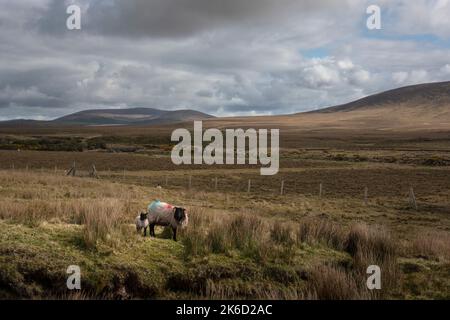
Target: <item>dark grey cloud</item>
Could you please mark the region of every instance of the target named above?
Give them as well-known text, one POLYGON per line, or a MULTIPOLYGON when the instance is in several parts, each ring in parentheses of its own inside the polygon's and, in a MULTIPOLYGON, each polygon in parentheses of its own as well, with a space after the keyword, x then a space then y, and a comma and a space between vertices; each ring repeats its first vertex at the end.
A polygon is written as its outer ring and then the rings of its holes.
POLYGON ((271 26, 282 26, 289 22, 299 23, 299 19, 325 8, 329 9, 347 7, 345 3, 329 0, 316 1, 312 0, 212 0, 123 0, 70 1, 52 0, 48 8, 40 18, 32 21, 40 30, 50 33, 68 33, 65 29, 60 27, 65 25, 65 11, 68 3, 75 3, 81 6, 83 14, 83 27, 87 32, 113 36, 140 37, 185 37, 218 29, 234 27, 251 29, 271 26))

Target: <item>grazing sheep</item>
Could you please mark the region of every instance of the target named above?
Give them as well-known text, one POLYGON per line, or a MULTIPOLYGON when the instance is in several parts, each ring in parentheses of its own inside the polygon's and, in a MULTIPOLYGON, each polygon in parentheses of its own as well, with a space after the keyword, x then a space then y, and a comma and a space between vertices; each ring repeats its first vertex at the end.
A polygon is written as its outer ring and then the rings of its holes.
POLYGON ((165 226, 171 226, 173 233, 173 240, 177 241, 176 237, 177 229, 181 228, 186 226, 188 222, 188 216, 185 209, 180 207, 176 207, 167 203, 155 200, 148 206, 148 217, 150 228, 150 236, 155 236, 154 229, 154 225, 165 226))
POLYGON ((143 228, 144 230, 144 238, 146 235, 146 231, 149 224, 148 215, 148 213, 146 212, 141 212, 140 215, 137 216, 135 220, 136 226, 136 230, 139 234, 143 228))

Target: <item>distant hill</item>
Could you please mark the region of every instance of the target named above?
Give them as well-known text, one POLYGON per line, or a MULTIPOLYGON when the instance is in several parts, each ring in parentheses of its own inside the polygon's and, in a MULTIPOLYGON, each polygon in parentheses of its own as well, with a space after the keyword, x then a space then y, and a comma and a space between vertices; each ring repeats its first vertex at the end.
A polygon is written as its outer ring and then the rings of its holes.
POLYGON ((429 83, 403 87, 379 93, 345 104, 318 110, 287 115, 230 118, 216 118, 206 122, 204 126, 225 128, 226 127, 282 128, 284 133, 290 132, 320 132, 336 130, 351 130, 357 134, 370 130, 378 132, 397 131, 418 131, 423 130, 450 131, 450 80, 449 82, 429 83))
POLYGON ((61 117, 50 122, 61 124, 86 125, 141 125, 162 124, 166 124, 185 121, 201 120, 213 118, 213 116, 194 110, 180 110, 168 111, 151 108, 130 108, 126 109, 95 109, 82 111, 61 117))
POLYGON ((13 127, 17 126, 26 127, 56 127, 61 125, 88 126, 128 125, 161 125, 189 121, 210 119, 215 117, 211 115, 190 109, 169 111, 151 108, 129 108, 125 109, 94 109, 86 110, 67 115, 53 120, 42 121, 38 120, 17 119, 5 121, 0 121, 0 127, 13 127))
POLYGON ((228 128, 239 127, 266 128, 283 128, 284 133, 290 130, 297 132, 311 130, 315 132, 327 130, 350 130, 362 132, 369 130, 374 130, 378 132, 395 131, 418 131, 423 130, 450 131, 450 81, 446 82, 428 83, 399 88, 379 93, 345 104, 318 110, 287 115, 232 117, 225 117, 217 118, 207 114, 192 110, 183 110, 169 111, 147 108, 86 110, 62 117, 52 121, 13 120, 0 123, 0 127, 6 132, 22 128, 32 132, 33 128, 50 130, 54 127, 73 125, 73 126, 102 125, 170 125, 177 122, 191 122, 195 120, 205 120, 204 127, 228 128))
POLYGON ((348 103, 314 111, 311 113, 323 113, 344 112, 368 110, 372 109, 399 106, 410 108, 422 108, 433 107, 429 112, 436 113, 439 109, 443 108, 449 111, 450 103, 450 81, 446 82, 430 83, 407 86, 391 90, 368 96, 364 98, 348 103))

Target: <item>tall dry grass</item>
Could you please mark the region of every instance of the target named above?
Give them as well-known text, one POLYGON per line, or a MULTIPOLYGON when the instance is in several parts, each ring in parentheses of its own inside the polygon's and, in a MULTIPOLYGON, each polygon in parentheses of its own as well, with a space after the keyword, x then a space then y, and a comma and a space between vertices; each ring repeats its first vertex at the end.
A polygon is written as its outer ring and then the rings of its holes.
POLYGON ((347 233, 345 229, 341 226, 335 223, 322 219, 307 218, 300 222, 297 226, 297 231, 296 236, 299 243, 305 242, 311 244, 323 244, 335 249, 340 250, 344 248, 347 237, 347 233))
POLYGON ((313 298, 311 299, 332 300, 344 300, 365 299, 369 299, 372 297, 372 293, 365 287, 366 279, 357 275, 350 271, 341 268, 337 266, 327 265, 325 264, 316 266, 310 270, 310 277, 306 287, 303 292, 303 296, 313 298))
POLYGON ((21 223, 30 226, 36 226, 45 221, 50 222, 54 221, 58 222, 74 224, 82 224, 86 211, 101 211, 110 209, 105 204, 114 202, 122 210, 121 215, 124 219, 129 218, 130 213, 136 211, 135 208, 125 201, 115 198, 100 198, 94 199, 84 198, 82 199, 60 200, 48 201, 50 200, 10 201, 4 201, 0 202, 0 219, 9 220, 17 223, 21 223))
POLYGON ((315 245, 324 245, 336 250, 346 251, 354 258, 356 264, 366 265, 367 263, 383 265, 395 259, 397 252, 397 244, 391 237, 388 231, 381 227, 356 224, 348 228, 326 220, 317 218, 306 219, 298 223, 294 222, 283 222, 271 219, 264 219, 245 213, 231 215, 217 214, 212 214, 202 209, 193 209, 190 214, 190 225, 188 229, 183 235, 183 240, 187 245, 188 254, 211 253, 219 253, 234 249, 244 251, 249 248, 261 246, 262 242, 273 246, 278 245, 288 247, 303 243, 315 245), (202 251, 195 247, 202 246, 202 251))
MULTIPOLYGON (((388 231, 380 227, 357 224, 346 227, 318 218, 311 218, 297 223, 283 222, 275 220, 263 219, 244 213, 233 215, 212 215, 204 210, 191 210, 192 224, 183 234, 184 252, 186 257, 203 256, 213 253, 222 253, 227 254, 236 251, 258 263, 277 262, 286 265, 292 264, 297 251, 302 249, 301 244, 306 243, 313 245, 326 246, 334 250, 347 252, 353 263, 344 266, 323 264, 314 267, 309 270, 308 283, 305 288, 289 285, 282 290, 274 287, 272 291, 266 287, 258 293, 262 297, 304 297, 320 299, 364 299, 381 297, 398 283, 398 270, 396 262, 398 251, 398 244, 391 236, 388 231), (366 286, 367 275, 366 270, 369 265, 379 265, 382 271, 382 291, 369 291, 366 286)), ((239 296, 242 288, 236 288, 221 284, 209 283, 209 295, 216 297, 228 297, 239 296)))
POLYGON ((132 221, 139 208, 139 202, 144 193, 136 191, 134 187, 115 184, 104 181, 100 182, 92 179, 77 178, 29 172, 6 172, 0 171, 0 180, 3 184, 0 188, 2 199, 0 203, 0 219, 22 224, 32 227, 38 226, 43 222, 77 224, 83 225, 82 239, 87 247, 95 247, 99 241, 106 241, 111 244, 119 238, 121 225, 132 221))
POLYGON ((242 283, 231 282, 225 283, 220 283, 207 279, 204 298, 217 300, 238 299, 247 298, 245 299, 268 300, 288 300, 311 299, 316 299, 316 296, 310 294, 313 293, 307 293, 300 287, 295 285, 281 286, 277 286, 271 283, 261 282, 254 284, 254 286, 250 287, 242 283))
POLYGON ((190 211, 190 225, 182 235, 185 255, 188 258, 199 255, 203 256, 212 253, 222 253, 227 254, 233 251, 238 251, 247 256, 259 261, 265 260, 270 250, 268 227, 267 223, 263 219, 247 214, 233 214, 229 215, 221 214, 212 214, 203 209, 195 208, 190 211))
POLYGON ((397 262, 398 254, 401 249, 398 241, 394 239, 386 229, 379 226, 370 226, 363 224, 355 224, 350 228, 345 245, 345 250, 353 257, 353 270, 355 277, 363 279, 367 278, 366 270, 368 266, 373 265, 379 266, 382 274, 382 291, 375 290, 370 293, 378 297, 389 291, 396 288, 401 280, 401 274, 397 262))
POLYGON ((261 219, 241 214, 228 216, 226 215, 214 216, 202 209, 193 209, 190 213, 190 225, 183 234, 184 251, 186 257, 190 257, 198 255, 206 255, 210 253, 227 253, 233 250, 239 250, 249 255, 260 256, 261 244, 263 244, 262 237, 265 234, 262 232, 263 224, 261 219))
POLYGON ((450 260, 450 234, 446 232, 434 231, 431 231, 417 235, 415 239, 408 244, 408 251, 411 255, 428 259, 432 258, 435 259, 444 259, 448 261, 450 260))
POLYGON ((103 199, 94 204, 85 204, 84 208, 80 212, 81 223, 84 225, 83 234, 83 238, 86 245, 91 248, 95 248, 99 241, 111 242, 121 238, 119 236, 120 225, 123 221, 123 213, 124 208, 122 203, 116 199, 103 199))
POLYGON ((376 226, 370 226, 363 224, 355 224, 350 228, 345 245, 345 250, 354 258, 356 263, 365 266, 368 264, 373 264, 382 265, 389 264, 396 256, 398 247, 388 231, 386 229, 376 226))
POLYGON ((22 201, 6 201, 0 202, 0 219, 9 220, 16 223, 20 223, 32 227, 39 226, 43 221, 77 224, 83 225, 83 239, 87 247, 94 247, 99 240, 105 241, 111 238, 112 233, 120 234, 118 232, 121 223, 129 222, 130 210, 122 200, 111 198, 104 198, 100 199, 84 199, 61 201, 63 200, 51 201, 38 200, 22 201))

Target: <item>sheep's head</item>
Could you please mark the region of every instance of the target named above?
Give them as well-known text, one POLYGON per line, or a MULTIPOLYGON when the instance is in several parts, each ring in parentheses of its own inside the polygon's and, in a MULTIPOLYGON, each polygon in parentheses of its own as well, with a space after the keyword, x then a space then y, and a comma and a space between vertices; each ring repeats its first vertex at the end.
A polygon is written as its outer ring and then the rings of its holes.
POLYGON ((175 207, 174 212, 174 216, 175 220, 179 223, 183 223, 187 218, 187 216, 186 209, 184 208, 179 207, 175 207))
POLYGON ((140 220, 143 221, 147 219, 148 213, 149 212, 141 212, 140 215, 140 220))

